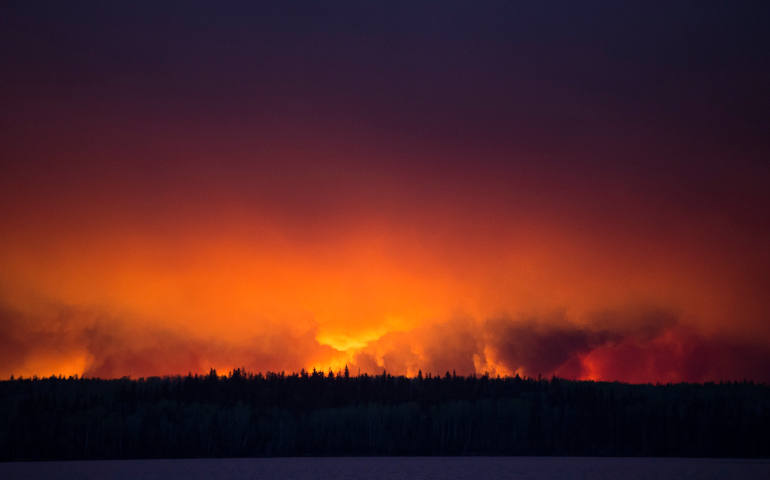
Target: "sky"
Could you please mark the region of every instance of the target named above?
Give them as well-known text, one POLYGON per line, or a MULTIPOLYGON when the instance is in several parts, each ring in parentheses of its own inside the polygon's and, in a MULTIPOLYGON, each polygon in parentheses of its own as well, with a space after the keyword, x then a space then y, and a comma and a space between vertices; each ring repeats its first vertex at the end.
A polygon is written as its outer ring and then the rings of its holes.
POLYGON ((770 35, 768 2, 569 2, 108 2, 9 2, 0 6, 0 377, 70 375, 113 378, 226 371, 240 367, 253 371, 349 370, 353 373, 537 375, 630 382, 770 380, 770 35))

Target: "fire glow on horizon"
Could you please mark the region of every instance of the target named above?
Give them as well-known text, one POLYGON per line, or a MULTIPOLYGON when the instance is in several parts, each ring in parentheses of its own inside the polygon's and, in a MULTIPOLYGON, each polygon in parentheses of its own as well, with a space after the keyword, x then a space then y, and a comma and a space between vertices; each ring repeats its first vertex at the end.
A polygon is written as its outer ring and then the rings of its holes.
MULTIPOLYGON (((746 36, 739 68, 716 54, 696 70, 682 66, 690 44, 710 48, 714 30, 683 40, 677 22, 696 21, 673 15, 659 32, 672 59, 659 59, 607 18, 598 32, 586 12, 573 12, 566 28, 557 13, 444 12, 432 20, 433 34, 406 20, 436 14, 420 10, 394 17, 404 32, 395 36, 380 12, 341 11, 301 33, 289 27, 304 20, 278 11, 249 17, 191 8, 166 26, 160 17, 139 37, 121 12, 98 12, 53 23, 31 8, 18 6, 5 43, 25 46, 10 57, 11 71, 2 81, 3 169, 0 186, 0 375, 148 376, 240 368, 256 371, 338 370, 416 375, 417 371, 538 375, 637 382, 753 379, 770 382, 770 308, 765 300, 770 284, 770 236, 767 146, 752 114, 757 95, 740 96, 729 92, 756 92, 757 78, 769 78, 765 64, 753 62, 755 38, 746 36), (594 34, 607 36, 639 57, 633 66, 620 62, 594 34), (196 14, 223 21, 207 32, 198 31, 196 14), (58 42, 33 42, 25 32, 55 32, 58 42), (484 26, 498 17, 512 24, 498 31, 484 26), (526 30, 528 21, 543 22, 542 29, 526 30), (362 33, 350 17, 368 25, 362 33), (503 34, 521 32, 516 43, 503 34)), ((651 9, 639 18, 659 18, 651 9)))

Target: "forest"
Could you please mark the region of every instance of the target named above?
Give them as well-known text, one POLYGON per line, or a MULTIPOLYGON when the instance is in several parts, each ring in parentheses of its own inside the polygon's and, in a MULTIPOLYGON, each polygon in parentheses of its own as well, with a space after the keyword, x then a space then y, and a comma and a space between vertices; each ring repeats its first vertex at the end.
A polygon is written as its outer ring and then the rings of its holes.
POLYGON ((14 378, 0 382, 0 460, 303 456, 454 455, 666 456, 689 457, 770 457, 770 385, 749 382, 646 385, 536 378, 442 375, 403 376, 313 372, 252 374, 239 369, 222 376, 213 370, 209 374, 135 379, 62 378, 14 378))

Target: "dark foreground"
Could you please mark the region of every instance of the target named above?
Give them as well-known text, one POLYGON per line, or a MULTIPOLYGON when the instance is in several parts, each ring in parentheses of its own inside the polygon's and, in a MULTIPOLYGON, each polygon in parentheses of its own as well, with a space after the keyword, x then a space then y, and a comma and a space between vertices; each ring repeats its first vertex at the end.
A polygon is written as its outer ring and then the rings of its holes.
POLYGON ((357 479, 433 479, 450 480, 495 478, 518 479, 653 479, 663 480, 686 479, 723 479, 732 478, 746 480, 770 478, 770 461, 734 459, 625 458, 535 457, 359 457, 355 458, 293 458, 237 459, 143 460, 0 463, 0 478, 9 479, 165 479, 175 478, 194 479, 295 479, 299 480, 320 479, 350 480, 357 479))
POLYGON ((358 377, 317 373, 250 375, 237 371, 227 376, 210 375, 134 380, 64 379, 14 380, 0 382, 0 461, 166 458, 434 456, 465 455, 667 457, 770 458, 770 386, 750 383, 646 385, 509 378, 443 376, 408 378, 386 375, 358 377))

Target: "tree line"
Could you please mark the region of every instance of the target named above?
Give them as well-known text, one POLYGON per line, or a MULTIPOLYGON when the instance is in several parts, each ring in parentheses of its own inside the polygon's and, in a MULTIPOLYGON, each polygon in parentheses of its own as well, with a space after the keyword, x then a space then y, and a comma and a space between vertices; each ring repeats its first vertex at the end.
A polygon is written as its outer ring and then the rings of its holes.
POLYGON ((748 382, 648 385, 538 378, 442 375, 434 376, 352 375, 317 372, 251 374, 238 369, 221 376, 213 370, 207 375, 110 379, 63 377, 13 379, 0 382, 0 460, 363 455, 500 455, 770 457, 770 385, 748 382))

